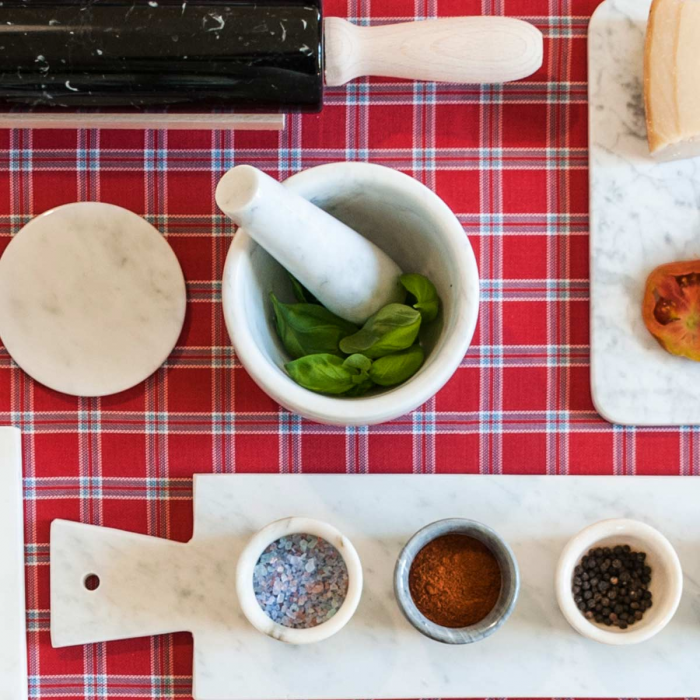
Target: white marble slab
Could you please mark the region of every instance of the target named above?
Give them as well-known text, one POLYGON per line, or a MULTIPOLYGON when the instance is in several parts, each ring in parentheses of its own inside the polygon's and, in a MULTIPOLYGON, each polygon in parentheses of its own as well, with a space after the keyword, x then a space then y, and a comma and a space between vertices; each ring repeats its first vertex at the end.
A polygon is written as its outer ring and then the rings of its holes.
POLYGON ((640 315, 645 280, 653 268, 662 263, 700 258, 700 159, 663 163, 654 162, 648 154, 642 88, 644 39, 650 0, 607 0, 596 10, 589 27, 589 71, 591 318, 591 385, 596 408, 609 421, 622 424, 655 425, 700 424, 700 364, 667 354, 647 331, 640 315))
POLYGON ((14 361, 34 379, 55 390, 79 396, 102 396, 119 392, 140 383, 158 369, 175 346, 184 321, 186 302, 185 282, 178 260, 167 242, 156 229, 131 211, 106 203, 82 202, 62 206, 36 217, 15 235, 0 259, 0 337, 14 361))
POLYGON ((3 427, 0 431, 0 665, 0 700, 25 700, 28 693, 27 674, 24 551, 24 528, 22 486, 21 434, 17 428, 3 427))
POLYGON ((449 697, 515 696, 520 697, 647 697, 700 696, 700 478, 539 477, 375 475, 211 475, 195 477, 195 530, 192 542, 182 544, 61 521, 53 523, 51 543, 52 640, 57 646, 178 630, 192 630, 195 639, 194 692, 196 700, 449 697), (685 591, 676 618, 656 638, 635 647, 606 647, 579 636, 562 617, 554 597, 555 564, 566 541, 581 528, 600 519, 619 516, 643 519, 663 532, 676 547, 685 572, 685 591), (330 522, 352 540, 362 561, 366 585, 356 615, 340 633, 322 643, 300 647, 286 645, 260 634, 244 618, 237 603, 234 580, 237 557, 250 535, 269 522, 289 515, 311 516, 330 522), (522 593, 513 616, 493 637, 474 645, 450 647, 423 638, 403 617, 394 601, 392 571, 401 547, 415 531, 431 521, 451 516, 473 518, 496 528, 513 547, 522 573, 522 593), (87 592, 81 584, 86 573, 98 573, 102 583, 96 591, 87 592))

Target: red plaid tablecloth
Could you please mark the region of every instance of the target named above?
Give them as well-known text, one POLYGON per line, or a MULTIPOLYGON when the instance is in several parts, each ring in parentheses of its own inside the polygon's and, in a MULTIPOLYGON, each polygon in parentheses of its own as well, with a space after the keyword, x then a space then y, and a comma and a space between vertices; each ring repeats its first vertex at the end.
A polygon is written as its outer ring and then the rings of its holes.
POLYGON ((700 430, 622 428, 607 424, 594 412, 589 389, 588 216, 586 29, 596 0, 376 0, 327 0, 325 12, 365 23, 462 14, 509 14, 533 21, 545 34, 544 67, 527 82, 484 88, 375 80, 328 90, 323 114, 290 117, 285 133, 117 131, 0 131, 0 248, 30 218, 54 206, 77 200, 98 200, 122 205, 144 216, 167 236, 181 263, 188 283, 189 307, 183 335, 167 364, 143 385, 106 399, 75 399, 52 392, 28 379, 0 350, 0 409, 2 423, 14 424, 24 431, 27 591, 30 694, 32 698, 190 698, 192 640, 185 634, 53 651, 49 637, 49 523, 59 517, 180 540, 191 537, 191 475, 197 472, 353 472, 600 474, 695 474, 700 472, 700 430), (215 207, 213 192, 220 175, 236 163, 251 163, 282 179, 304 168, 339 160, 370 161, 403 170, 436 191, 457 214, 474 248, 480 269, 482 297, 480 319, 471 349, 449 384, 417 412, 380 427, 339 429, 312 424, 282 410, 254 385, 233 354, 222 317, 220 279, 233 228, 215 207))

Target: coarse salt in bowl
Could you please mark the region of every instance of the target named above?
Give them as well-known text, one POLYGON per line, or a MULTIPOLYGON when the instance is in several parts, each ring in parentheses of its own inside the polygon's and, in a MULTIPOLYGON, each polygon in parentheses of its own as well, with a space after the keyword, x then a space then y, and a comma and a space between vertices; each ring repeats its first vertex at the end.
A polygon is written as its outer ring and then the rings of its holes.
MULTIPOLYGON (((360 600, 363 580, 362 569, 359 557, 352 543, 333 526, 322 521, 304 517, 292 517, 273 522, 254 535, 241 554, 236 569, 236 584, 239 603, 246 618, 257 630, 277 640, 297 645, 312 643, 324 640, 340 631, 352 617, 360 600), (261 595, 261 577, 256 574, 256 566, 270 545, 285 537, 292 541, 291 536, 304 534, 322 540, 337 550, 347 570, 347 588, 342 603, 335 613, 326 621, 307 627, 296 627, 280 624, 269 615, 279 613, 275 605, 264 610, 256 592, 261 595)), ((312 579, 313 577, 302 574, 305 578, 312 579)))

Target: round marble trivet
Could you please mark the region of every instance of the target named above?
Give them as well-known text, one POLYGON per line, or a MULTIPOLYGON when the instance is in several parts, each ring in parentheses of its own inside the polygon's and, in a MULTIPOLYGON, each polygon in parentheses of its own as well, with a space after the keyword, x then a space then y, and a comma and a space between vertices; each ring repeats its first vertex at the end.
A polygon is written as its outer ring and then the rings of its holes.
POLYGON ((186 306, 186 292, 183 274, 175 254, 161 234, 138 215, 115 205, 86 202, 64 205, 36 217, 15 235, 0 259, 0 336, 11 356, 19 366, 37 381, 55 390, 77 396, 105 396, 130 388, 147 378, 163 363, 175 346, 183 325, 186 306))

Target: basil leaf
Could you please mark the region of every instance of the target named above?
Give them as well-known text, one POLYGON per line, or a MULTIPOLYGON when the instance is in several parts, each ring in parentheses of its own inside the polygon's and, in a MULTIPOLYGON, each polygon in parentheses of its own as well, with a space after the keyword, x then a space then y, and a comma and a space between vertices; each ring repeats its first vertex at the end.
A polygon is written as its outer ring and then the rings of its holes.
POLYGON ((285 368, 293 380, 303 387, 315 392, 338 395, 352 390, 356 385, 353 381, 354 374, 350 370, 343 366, 344 362, 342 358, 331 354, 315 354, 300 358, 286 364, 285 368))
POLYGON ((372 360, 361 354, 354 354, 345 359, 342 365, 353 374, 353 382, 357 385, 367 382, 369 378, 368 372, 372 364, 372 360))
POLYGON ((350 390, 342 395, 349 397, 358 397, 362 396, 375 386, 374 382, 368 378, 361 383, 357 384, 350 390))
POLYGON ((439 306, 439 298, 435 286, 423 275, 413 273, 401 275, 400 282, 409 293, 410 297, 407 303, 420 312, 423 322, 429 322, 434 320, 438 314, 439 306))
POLYGON ((372 359, 378 358, 410 347, 415 341, 421 325, 421 315, 417 310, 402 304, 393 303, 384 307, 369 319, 359 331, 342 339, 340 343, 340 350, 347 354, 361 353, 372 359))
POLYGON ((289 277, 292 285, 294 295, 298 302, 312 304, 320 304, 317 298, 296 279, 292 274, 288 272, 289 277))
POLYGON ((320 305, 303 303, 297 304, 282 304, 272 292, 270 295, 275 315, 276 326, 278 335, 289 355, 294 359, 310 355, 322 353, 340 354, 339 340, 357 331, 357 327, 332 313, 320 305))
POLYGON ((398 353, 385 356, 374 361, 369 371, 369 376, 373 382, 381 386, 392 386, 404 382, 416 373, 423 363, 424 359, 424 351, 419 345, 415 345, 410 348, 398 353))

